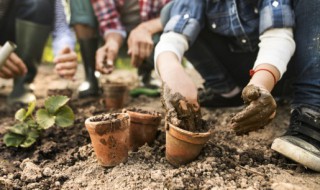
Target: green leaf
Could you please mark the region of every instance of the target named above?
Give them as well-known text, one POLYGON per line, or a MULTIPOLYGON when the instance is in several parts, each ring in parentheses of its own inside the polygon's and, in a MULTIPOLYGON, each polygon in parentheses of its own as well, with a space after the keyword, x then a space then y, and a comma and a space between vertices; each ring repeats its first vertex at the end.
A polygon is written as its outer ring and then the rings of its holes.
POLYGON ((52 115, 48 113, 48 111, 44 109, 39 109, 36 113, 36 120, 40 127, 44 129, 47 129, 54 125, 55 120, 55 116, 52 115))
POLYGON ((28 109, 26 114, 26 118, 30 116, 31 116, 31 115, 33 112, 36 106, 36 102, 34 101, 32 102, 30 102, 28 106, 28 109))
POLYGON ((69 106, 65 105, 66 106, 61 107, 56 114, 56 119, 55 121, 58 126, 63 127, 68 127, 72 125, 73 125, 75 117, 73 112, 71 108, 69 106))
POLYGON ((26 117, 26 115, 27 111, 23 108, 19 109, 15 114, 15 119, 16 119, 21 122, 23 122, 26 117))
POLYGON ((33 143, 34 144, 39 136, 39 132, 36 130, 32 130, 32 128, 29 132, 28 130, 28 134, 26 139, 25 140, 20 146, 24 148, 30 147, 33 143))
POLYGON ((10 147, 10 146, 14 147, 18 147, 26 138, 25 136, 20 135, 9 132, 10 133, 5 134, 3 138, 4 142, 6 145, 6 146, 10 147))
POLYGON ((49 97, 45 102, 45 107, 48 111, 50 114, 54 114, 57 110, 66 104, 69 100, 70 99, 66 96, 51 96, 53 97, 49 97))
POLYGON ((24 123, 20 123, 15 125, 14 126, 9 128, 8 130, 12 133, 15 133, 16 134, 25 136, 27 134, 28 126, 28 125, 24 123))

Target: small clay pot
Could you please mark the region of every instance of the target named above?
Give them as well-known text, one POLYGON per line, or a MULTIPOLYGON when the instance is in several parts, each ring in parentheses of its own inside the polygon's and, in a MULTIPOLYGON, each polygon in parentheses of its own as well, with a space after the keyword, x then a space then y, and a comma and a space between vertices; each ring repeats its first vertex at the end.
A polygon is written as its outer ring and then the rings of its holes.
POLYGON ((104 98, 107 110, 123 108, 126 102, 128 94, 128 89, 127 85, 120 83, 108 83, 103 86, 104 93, 104 98))
POLYGON ((127 161, 128 155, 128 144, 130 119, 128 113, 115 113, 111 114, 104 114, 95 116, 88 118, 85 122, 86 129, 88 130, 94 151, 96 155, 98 161, 101 166, 108 167, 114 166, 127 161))
POLYGON ((150 145, 152 144, 156 137, 158 126, 160 125, 161 121, 161 114, 158 112, 152 112, 139 109, 124 109, 123 111, 124 113, 128 113, 130 117, 130 127, 129 132, 130 130, 129 141, 129 148, 134 151, 135 151, 140 147, 147 143, 150 145))
POLYGON ((179 166, 185 164, 186 164, 192 161, 198 156, 204 145, 210 138, 210 132, 196 133, 184 130, 180 128, 175 126, 168 122, 167 121, 165 125, 166 127, 166 158, 171 165, 175 166, 179 166))

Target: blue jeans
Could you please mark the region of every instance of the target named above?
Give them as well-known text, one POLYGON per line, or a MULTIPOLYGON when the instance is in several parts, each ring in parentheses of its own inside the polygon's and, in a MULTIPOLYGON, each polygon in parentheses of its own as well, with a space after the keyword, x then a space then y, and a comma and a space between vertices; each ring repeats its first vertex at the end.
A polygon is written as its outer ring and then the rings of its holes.
POLYGON ((320 19, 320 11, 319 13, 320 5, 320 1, 316 0, 310 0, 306 1, 298 0, 294 0, 294 9, 296 17, 296 26, 294 32, 295 39, 296 43, 296 50, 294 59, 294 67, 296 79, 294 85, 294 93, 293 106, 306 105, 319 109, 320 107, 320 19))

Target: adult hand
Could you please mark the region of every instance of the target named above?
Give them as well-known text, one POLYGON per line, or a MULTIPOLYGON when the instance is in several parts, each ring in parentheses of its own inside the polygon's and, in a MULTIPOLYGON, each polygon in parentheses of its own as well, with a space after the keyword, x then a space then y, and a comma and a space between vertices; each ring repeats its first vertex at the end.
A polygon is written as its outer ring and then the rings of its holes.
POLYGON ((8 58, 2 66, 1 65, 0 72, 0 78, 4 78, 7 79, 12 78, 16 76, 20 76, 25 74, 27 73, 27 69, 24 63, 15 53, 11 53, 8 58))
POLYGON ((275 116, 277 106, 275 101, 269 91, 261 87, 257 86, 251 84, 245 87, 242 92, 242 97, 244 101, 248 106, 243 110, 235 115, 231 120, 233 128, 238 135, 242 134, 247 133, 256 129, 258 129, 268 124, 275 116))
POLYGON ((74 76, 76 72, 77 68, 77 56, 75 52, 68 47, 64 47, 59 54, 55 57, 53 62, 57 65, 55 65, 55 70, 58 74, 60 76, 64 78, 72 79, 74 76))
POLYGON ((143 61, 145 59, 149 57, 153 50, 154 46, 154 44, 152 38, 152 33, 140 24, 139 26, 132 30, 129 35, 128 42, 128 53, 131 57, 131 65, 135 67, 139 67, 143 61))
POLYGON ((96 70, 97 70, 104 74, 110 74, 114 69, 114 62, 118 55, 118 52, 121 46, 122 42, 122 37, 120 34, 116 33, 111 33, 107 35, 104 46, 103 46, 97 50, 96 55, 96 70))

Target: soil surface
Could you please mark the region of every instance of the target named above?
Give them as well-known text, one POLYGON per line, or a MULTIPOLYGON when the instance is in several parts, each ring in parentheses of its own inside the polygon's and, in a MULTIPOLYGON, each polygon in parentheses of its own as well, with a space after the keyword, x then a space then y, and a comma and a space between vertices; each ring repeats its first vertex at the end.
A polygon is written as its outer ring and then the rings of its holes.
MULTIPOLYGON (((95 189, 191 189, 314 189, 320 189, 320 175, 297 164, 272 151, 270 147, 272 141, 286 131, 289 121, 289 105, 278 105, 276 118, 263 129, 243 136, 237 136, 230 128, 230 115, 238 112, 242 108, 206 109, 201 110, 203 118, 214 124, 211 128, 212 134, 211 139, 206 145, 198 158, 190 164, 176 168, 170 165, 165 158, 165 140, 164 117, 158 131, 158 135, 153 145, 144 145, 136 152, 129 152, 129 157, 127 162, 111 168, 106 168, 99 166, 93 151, 88 133, 84 126, 84 120, 91 116, 104 113, 108 113, 101 97, 82 99, 76 99, 76 88, 83 79, 81 66, 78 72, 76 81, 71 82, 61 79, 52 72, 52 66, 42 65, 35 80, 34 89, 38 98, 37 107, 42 106, 47 92, 47 88, 54 85, 64 85, 74 90, 71 104, 76 114, 76 118, 74 126, 67 128, 52 127, 44 133, 34 146, 27 149, 17 148, 7 148, 3 143, 2 138, 6 127, 11 126, 15 123, 14 114, 19 106, 9 106, 4 102, 12 87, 12 80, 0 80, 0 189, 95 189)), ((127 106, 158 111, 164 116, 164 112, 159 98, 140 97, 129 99, 127 106)), ((136 71, 117 70, 111 75, 101 77, 101 81, 107 81, 126 82, 132 87, 136 84, 131 81, 137 81, 136 71)), ((188 68, 188 72, 195 80, 199 86, 202 79, 192 69, 188 68)), ((121 112, 121 110, 113 110, 110 112, 121 112)))

